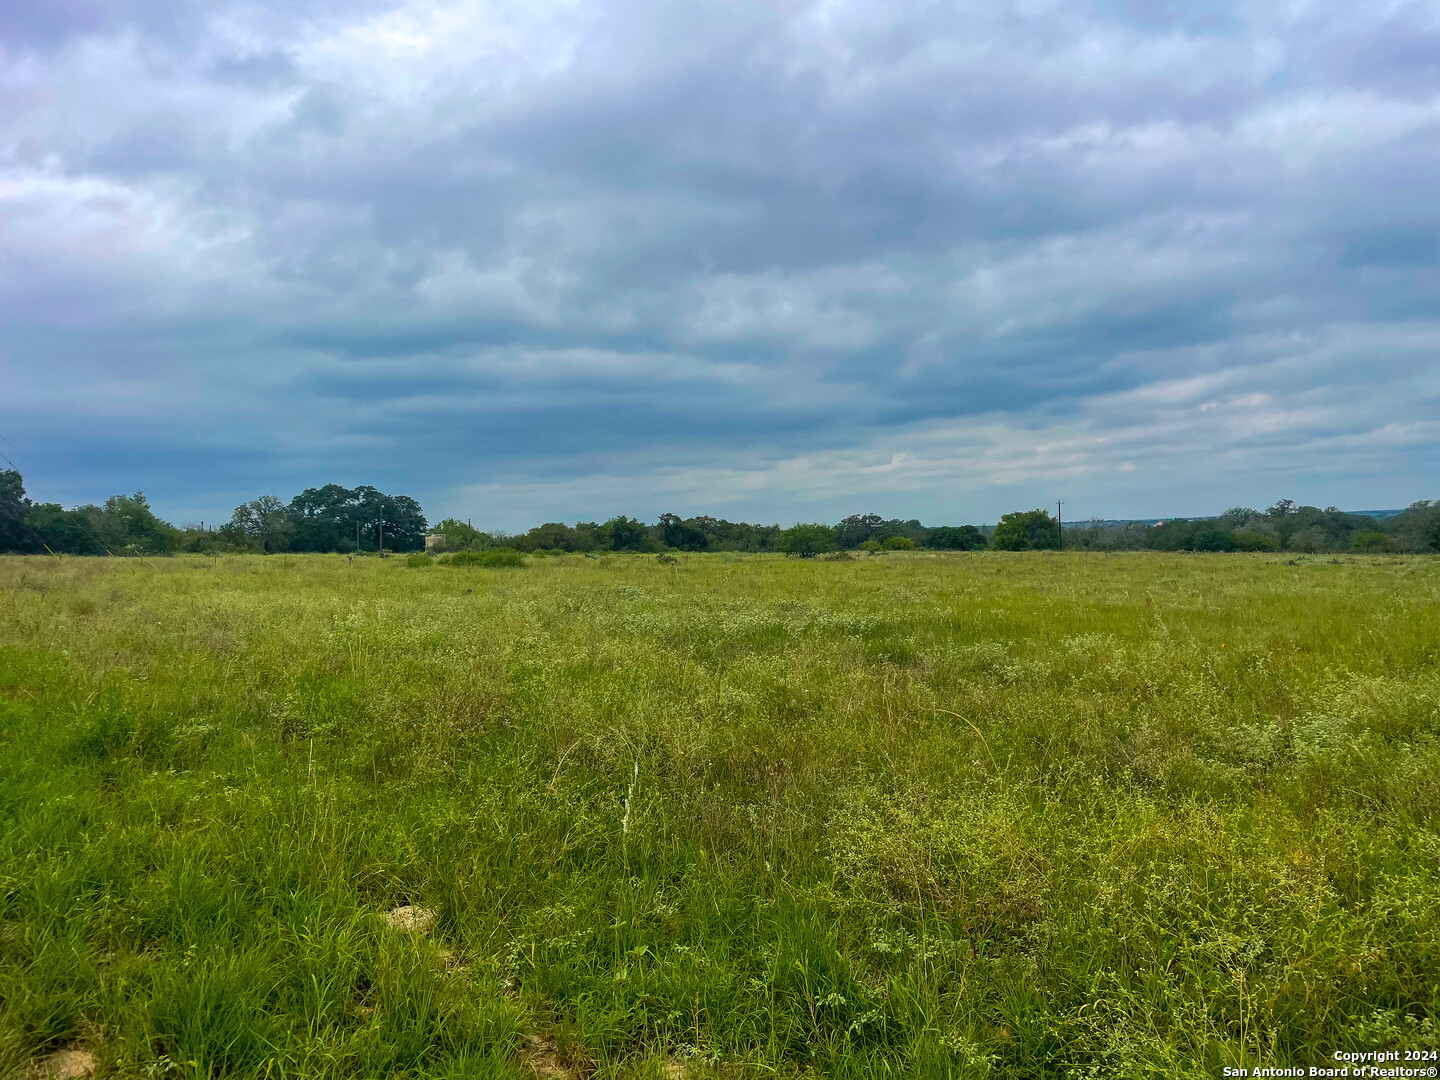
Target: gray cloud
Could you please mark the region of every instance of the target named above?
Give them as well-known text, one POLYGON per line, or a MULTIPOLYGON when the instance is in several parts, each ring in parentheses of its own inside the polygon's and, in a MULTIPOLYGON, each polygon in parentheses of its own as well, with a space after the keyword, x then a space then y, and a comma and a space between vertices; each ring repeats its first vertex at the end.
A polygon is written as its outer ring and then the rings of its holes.
POLYGON ((799 3, 757 4, 594 3, 555 9, 510 2, 191 5, 58 3, 0 16, 0 114, 0 420, 38 494, 78 501, 143 486, 169 512, 212 519, 242 497, 329 481, 388 483, 443 511, 519 526, 527 516, 714 509, 736 516, 877 509, 943 521, 991 518, 1012 504, 1067 494, 1104 515, 1207 510, 1286 494, 1348 504, 1421 498, 1437 464, 1434 347, 1440 336, 1440 67, 1440 11, 1432 4, 1356 5, 799 3))

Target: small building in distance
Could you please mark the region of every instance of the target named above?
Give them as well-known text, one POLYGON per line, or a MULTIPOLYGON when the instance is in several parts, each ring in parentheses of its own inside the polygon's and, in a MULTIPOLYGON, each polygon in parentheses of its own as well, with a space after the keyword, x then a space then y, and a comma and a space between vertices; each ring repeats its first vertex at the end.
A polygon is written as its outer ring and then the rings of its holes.
POLYGON ((442 533, 428 534, 425 537, 425 549, 426 553, 442 551, 446 548, 446 535, 442 533))

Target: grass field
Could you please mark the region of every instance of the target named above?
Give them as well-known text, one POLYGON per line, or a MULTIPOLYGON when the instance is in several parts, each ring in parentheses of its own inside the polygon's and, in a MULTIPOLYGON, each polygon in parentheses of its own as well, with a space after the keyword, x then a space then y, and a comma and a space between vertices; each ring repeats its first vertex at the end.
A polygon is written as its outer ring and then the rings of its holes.
POLYGON ((100 1076, 439 1077, 923 1077, 1220 1076, 1224 1066, 1333 1065, 1332 1052, 1440 1047, 1440 561, 1425 558, 1030 554, 897 555, 839 563, 725 555, 530 559, 523 568, 467 569, 331 556, 152 560, 0 558, 0 1076, 68 1047, 93 1053, 100 1076), (391 928, 380 916, 407 902, 437 914, 428 934, 391 928))

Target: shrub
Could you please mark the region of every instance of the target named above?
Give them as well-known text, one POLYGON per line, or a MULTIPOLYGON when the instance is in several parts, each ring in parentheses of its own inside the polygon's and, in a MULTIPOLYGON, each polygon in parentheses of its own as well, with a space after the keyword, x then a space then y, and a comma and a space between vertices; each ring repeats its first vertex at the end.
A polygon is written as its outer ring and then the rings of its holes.
POLYGON ((453 552, 463 550, 482 550, 497 546, 497 537, 493 534, 484 532, 475 528, 468 523, 454 518, 446 518, 431 528, 430 533, 444 535, 446 539, 446 548, 453 552))
POLYGON ((903 536, 891 536, 884 541, 883 546, 885 550, 913 550, 915 546, 911 539, 903 536))
POLYGON ((864 542, 860 545, 860 549, 873 554, 881 553, 884 549, 884 545, 880 541, 871 539, 864 542))
POLYGON ((778 550, 788 555, 804 558, 810 558, 821 553, 835 550, 836 544, 834 530, 830 526, 819 523, 802 523, 782 531, 779 536, 777 543, 778 550))
POLYGON ((1280 550, 1280 544, 1278 538, 1272 534, 1246 529, 1235 530, 1234 537, 1236 550, 1252 552, 1267 552, 1280 550))
POLYGON ((480 551, 464 551, 441 557, 440 562, 446 565, 460 567, 522 567, 525 563, 525 555, 517 550, 508 548, 493 548, 480 551))
POLYGON ((1376 530, 1361 530, 1356 532, 1352 538, 1352 551, 1373 553, 1391 551, 1390 537, 1384 533, 1376 530))
POLYGON ((1317 526, 1311 526, 1295 533, 1289 540, 1288 549, 1295 552, 1306 553, 1318 553, 1328 549, 1328 539, 1324 530, 1317 526))
POLYGON ((939 550, 981 550, 987 546, 987 541, 979 529, 972 525, 956 527, 939 527, 931 530, 923 545, 928 548, 939 550))
POLYGON ((1222 527, 1202 527, 1196 529, 1190 539, 1189 549, 1199 552, 1218 552, 1233 551, 1238 549, 1234 534, 1230 529, 1222 527))
POLYGON ((432 565, 434 561, 433 557, 425 553, 413 553, 407 557, 406 562, 407 567, 424 567, 432 565))

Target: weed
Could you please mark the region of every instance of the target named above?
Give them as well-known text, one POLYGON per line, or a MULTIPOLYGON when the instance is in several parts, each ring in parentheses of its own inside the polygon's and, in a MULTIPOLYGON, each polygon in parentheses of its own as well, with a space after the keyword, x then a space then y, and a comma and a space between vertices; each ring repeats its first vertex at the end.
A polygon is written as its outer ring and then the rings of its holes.
POLYGON ((437 561, 443 565, 455 567, 521 567, 525 565, 525 556, 521 552, 507 548, 492 548, 480 551, 463 551, 441 556, 437 561))

